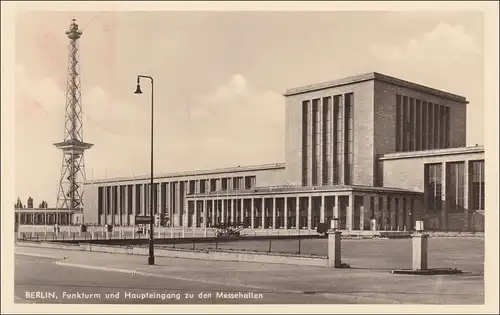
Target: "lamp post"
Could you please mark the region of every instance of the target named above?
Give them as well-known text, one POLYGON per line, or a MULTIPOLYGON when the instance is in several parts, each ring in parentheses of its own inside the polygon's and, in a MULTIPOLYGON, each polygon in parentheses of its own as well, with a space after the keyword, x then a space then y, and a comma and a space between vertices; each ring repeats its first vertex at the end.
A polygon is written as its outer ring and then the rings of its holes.
POLYGON ((154 186, 153 163, 153 134, 154 120, 153 91, 153 78, 149 76, 141 75, 137 75, 137 86, 135 94, 142 94, 140 86, 140 78, 148 78, 151 82, 151 141, 150 156, 151 160, 150 163, 151 167, 150 190, 150 230, 149 249, 149 253, 148 264, 153 266, 155 262, 154 253, 154 213, 153 209, 154 199, 154 186))

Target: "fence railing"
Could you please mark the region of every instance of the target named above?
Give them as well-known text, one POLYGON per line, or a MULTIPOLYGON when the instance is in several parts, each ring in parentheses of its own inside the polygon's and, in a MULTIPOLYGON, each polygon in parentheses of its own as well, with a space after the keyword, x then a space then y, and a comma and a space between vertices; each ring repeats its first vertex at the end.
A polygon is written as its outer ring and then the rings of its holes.
MULTIPOLYGON (((261 239, 257 238, 233 237, 217 237, 199 238, 195 239, 189 238, 183 238, 180 234, 168 239, 155 239, 155 247, 160 248, 186 250, 217 250, 236 251, 259 252, 304 255, 326 255, 327 238, 318 239, 317 235, 302 234, 304 235, 292 235, 295 237, 288 238, 282 235, 285 238, 267 238, 261 239)), ((113 240, 120 241, 114 244, 131 245, 125 240, 142 240, 147 241, 150 235, 144 234, 139 234, 134 237, 126 236, 120 237, 110 234, 93 233, 85 232, 80 233, 76 232, 70 233, 25 233, 21 232, 18 236, 19 240, 35 242, 58 241, 96 241, 103 240, 112 241, 108 244, 113 244, 113 240)), ((136 244, 131 246, 147 246, 146 241, 140 244, 136 244)))

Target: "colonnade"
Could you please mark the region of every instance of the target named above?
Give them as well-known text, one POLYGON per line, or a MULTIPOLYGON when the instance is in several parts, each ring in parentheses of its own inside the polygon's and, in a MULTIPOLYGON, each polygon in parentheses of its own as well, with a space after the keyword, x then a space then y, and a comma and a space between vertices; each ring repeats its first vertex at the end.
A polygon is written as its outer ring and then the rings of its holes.
MULTIPOLYGON (((168 217, 173 216, 168 225, 181 226, 192 228, 212 227, 224 224, 237 225, 252 229, 316 229, 319 223, 327 223, 334 218, 338 218, 341 230, 367 230, 373 228, 372 219, 375 219, 377 230, 400 230, 411 229, 416 213, 423 213, 422 204, 422 194, 417 194, 373 193, 351 191, 347 193, 331 192, 305 192, 290 194, 274 194, 222 195, 209 196, 203 195, 188 195, 176 200, 181 206, 173 214, 169 212, 165 202, 161 201, 153 206, 155 214, 159 213, 168 217)), ((110 207, 116 215, 101 215, 100 224, 127 225, 134 225, 134 216, 139 215, 149 215, 149 207, 141 207, 142 211, 137 214, 132 213, 131 208, 123 207, 116 203, 110 203, 110 207)), ((110 200, 121 200, 118 198, 110 198, 110 200)))
POLYGON ((73 224, 73 218, 71 213, 63 212, 65 213, 52 212, 45 210, 36 210, 38 211, 20 213, 22 212, 17 212, 15 216, 15 222, 21 225, 52 225, 56 224, 61 225, 68 225, 73 224))
POLYGON ((185 227, 195 227, 215 226, 223 224, 238 225, 253 229, 316 229, 319 223, 327 223, 334 218, 339 218, 339 229, 352 230, 367 230, 373 228, 371 220, 375 218, 376 229, 385 230, 411 230, 416 215, 422 207, 422 201, 421 196, 382 195, 361 194, 352 193, 348 194, 332 195, 327 194, 302 196, 254 196, 246 198, 242 196, 196 199, 188 198, 184 215, 185 227))

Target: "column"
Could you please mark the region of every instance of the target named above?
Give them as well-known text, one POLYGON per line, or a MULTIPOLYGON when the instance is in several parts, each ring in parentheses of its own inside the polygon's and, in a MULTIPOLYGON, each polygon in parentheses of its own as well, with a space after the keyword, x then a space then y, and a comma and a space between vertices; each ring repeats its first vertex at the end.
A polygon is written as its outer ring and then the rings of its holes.
POLYGON ((276 225, 276 199, 274 196, 272 199, 272 216, 272 229, 276 229, 277 228, 276 225))
POLYGON ((212 207, 211 208, 212 215, 211 219, 212 221, 212 225, 213 227, 216 223, 216 200, 212 199, 211 202, 212 207))
POLYGON ((363 196, 363 204, 360 211, 360 230, 364 230, 365 225, 369 226, 370 222, 372 209, 371 208, 371 203, 370 201, 372 196, 368 195, 364 195, 366 196, 363 196))
POLYGON ((325 195, 321 195, 321 199, 320 212, 320 223, 325 223, 325 195))
POLYGON ((261 202, 261 219, 262 229, 266 228, 265 227, 266 210, 265 207, 265 199, 266 198, 262 197, 261 202))
POLYGON ((184 214, 183 215, 183 222, 182 226, 185 227, 189 227, 186 213, 188 213, 189 209, 189 201, 185 199, 184 202, 183 206, 183 210, 184 214))
POLYGON ((124 210, 125 220, 124 225, 130 225, 130 220, 129 211, 130 207, 129 202, 129 185, 125 185, 124 188, 124 210))
POLYGON ((166 206, 166 194, 167 184, 165 183, 161 183, 159 184, 160 188, 160 218, 164 217, 165 216, 166 206))
POLYGON ((208 216, 207 205, 207 201, 205 198, 203 201, 203 227, 207 227, 208 226, 207 222, 208 216))
POLYGON ((254 199, 255 198, 251 197, 251 210, 250 208, 251 212, 250 225, 251 229, 254 229, 255 225, 254 227, 255 221, 255 210, 254 199))
POLYGON ((296 214, 296 229, 299 230, 300 228, 300 197, 295 197, 296 203, 295 202, 296 207, 296 211, 295 216, 296 214))
MULTIPOLYGON (((115 197, 116 197, 116 192, 115 188, 118 186, 110 186, 110 196, 111 200, 110 201, 111 207, 110 211, 111 217, 111 225, 114 225, 115 223, 115 213, 117 209, 117 205, 115 197)), ((64 218, 65 217, 61 216, 61 220, 64 220, 64 218)))
POLYGON ((469 230, 469 160, 465 160, 464 163, 464 201, 463 199, 464 207, 464 230, 467 231, 469 230))
POLYGON ((145 184, 140 184, 139 188, 140 190, 140 215, 144 215, 146 214, 145 209, 145 184))
POLYGON ((440 225, 439 225, 441 230, 447 230, 448 212, 447 205, 448 203, 446 199, 446 175, 447 173, 446 162, 442 162, 442 169, 441 173, 442 177, 442 203, 441 214, 440 225))
POLYGON ((381 216, 381 214, 379 210, 380 209, 380 205, 379 201, 380 197, 379 196, 375 196, 374 201, 374 209, 375 207, 374 213, 375 225, 375 229, 378 230, 380 229, 379 223, 381 216))
POLYGON ((308 197, 308 201, 307 216, 308 214, 307 228, 310 230, 312 227, 312 196, 310 196, 308 197))
POLYGON ((245 213, 244 204, 244 200, 242 197, 240 200, 240 221, 243 227, 245 227, 245 213))
POLYGON ((228 200, 228 204, 231 203, 231 224, 234 224, 235 222, 235 208, 236 202, 235 204, 235 199, 232 198, 228 200))
POLYGON ((194 212, 193 223, 193 227, 196 228, 198 227, 198 201, 196 200, 194 200, 194 212))
POLYGON ((339 196, 335 194, 334 199, 333 214, 333 218, 339 218, 339 196))
POLYGON ((387 205, 388 199, 387 201, 387 196, 382 196, 382 204, 381 221, 381 225, 380 229, 382 230, 386 230, 388 229, 387 222, 387 205))
POLYGON ((136 194, 137 188, 135 184, 133 184, 132 187, 132 205, 131 203, 132 211, 132 216, 134 219, 133 221, 135 225, 135 217, 137 213, 137 203, 136 194))
POLYGON ((347 208, 346 221, 346 229, 350 231, 352 230, 353 226, 353 219, 354 201, 353 195, 352 193, 348 195, 349 199, 349 204, 347 208))
POLYGON ((391 203, 390 207, 391 211, 391 218, 390 222, 391 230, 396 230, 397 228, 396 215, 395 215, 398 210, 396 207, 396 198, 398 197, 393 196, 391 199, 391 203))
POLYGON ((122 186, 118 185, 120 186, 117 186, 117 197, 119 221, 119 226, 122 226, 123 224, 123 206, 121 190, 122 190, 122 186))
POLYGON ((176 220, 176 225, 179 226, 181 225, 181 213, 182 211, 180 207, 180 181, 177 181, 175 184, 175 194, 174 211, 176 214, 177 219, 176 220))
POLYGON ((226 209, 225 204, 227 200, 226 199, 222 199, 221 202, 222 205, 221 206, 222 211, 221 216, 221 223, 224 224, 226 223, 226 219, 225 215, 226 209))
POLYGON ((288 198, 286 195, 284 198, 284 229, 287 230, 288 228, 288 204, 287 202, 288 198))

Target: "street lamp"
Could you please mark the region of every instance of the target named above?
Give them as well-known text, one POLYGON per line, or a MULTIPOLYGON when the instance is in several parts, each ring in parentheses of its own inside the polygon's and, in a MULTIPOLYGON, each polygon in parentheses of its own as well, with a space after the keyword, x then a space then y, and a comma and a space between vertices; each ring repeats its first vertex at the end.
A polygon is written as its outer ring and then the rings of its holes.
POLYGON ((155 262, 154 253, 154 210, 153 212, 154 196, 153 192, 154 190, 153 159, 153 131, 154 123, 153 90, 154 92, 153 85, 153 78, 149 76, 141 75, 137 75, 137 86, 135 94, 142 94, 140 86, 140 79, 145 78, 150 79, 151 83, 151 149, 150 147, 151 161, 150 163, 151 167, 150 190, 150 230, 149 249, 149 253, 148 264, 153 266, 155 262))

